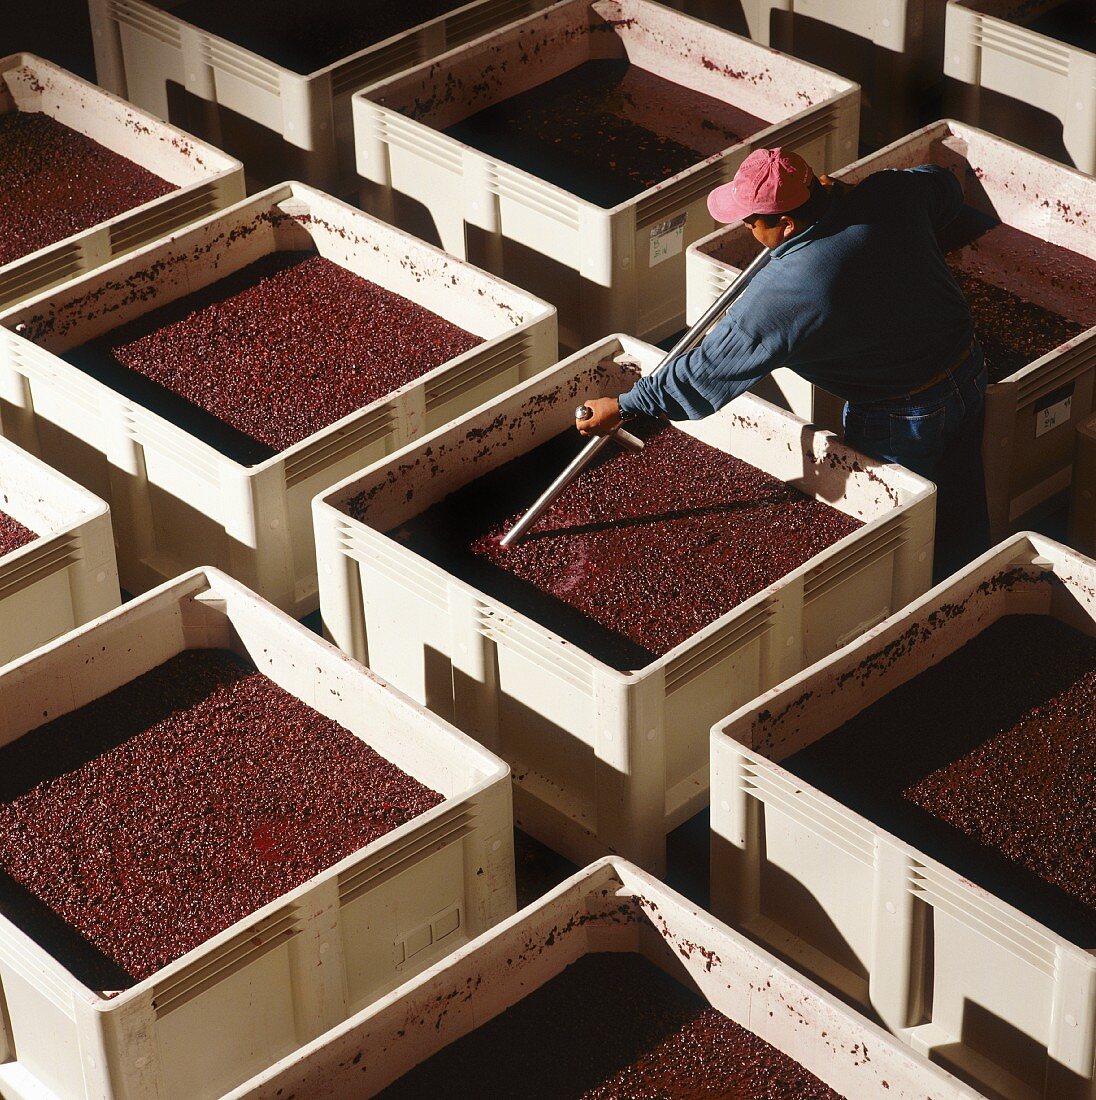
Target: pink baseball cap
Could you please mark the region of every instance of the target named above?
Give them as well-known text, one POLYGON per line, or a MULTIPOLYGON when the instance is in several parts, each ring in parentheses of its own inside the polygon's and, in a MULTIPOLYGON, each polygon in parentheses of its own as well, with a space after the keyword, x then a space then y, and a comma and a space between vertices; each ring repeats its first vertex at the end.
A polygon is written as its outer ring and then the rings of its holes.
POLYGON ((715 220, 724 223, 737 222, 753 214, 781 214, 794 209, 806 202, 810 195, 810 185, 815 176, 812 169, 797 153, 779 148, 754 150, 740 165, 732 181, 712 190, 707 199, 708 210, 715 220))

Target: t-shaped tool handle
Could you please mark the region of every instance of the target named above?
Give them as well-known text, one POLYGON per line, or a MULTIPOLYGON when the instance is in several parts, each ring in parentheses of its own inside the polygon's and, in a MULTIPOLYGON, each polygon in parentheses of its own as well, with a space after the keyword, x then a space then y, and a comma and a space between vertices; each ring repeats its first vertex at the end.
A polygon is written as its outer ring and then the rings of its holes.
MULTIPOLYGON (((654 369, 654 374, 676 356, 691 349, 703 337, 714 322, 723 315, 757 272, 768 262, 770 250, 766 247, 730 284, 720 296, 675 344, 654 369)), ((522 537, 570 483, 613 437, 611 433, 590 440, 535 502, 526 513, 499 541, 506 548, 522 537)), ((587 420, 593 416, 593 410, 584 404, 576 410, 576 420, 587 420)))

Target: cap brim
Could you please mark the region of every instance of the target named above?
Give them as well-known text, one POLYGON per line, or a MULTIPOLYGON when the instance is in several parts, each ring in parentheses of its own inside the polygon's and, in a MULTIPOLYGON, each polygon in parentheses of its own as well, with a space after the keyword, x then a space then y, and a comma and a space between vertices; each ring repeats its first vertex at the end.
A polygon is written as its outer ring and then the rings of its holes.
POLYGON ((732 223, 740 221, 752 214, 753 210, 737 201, 733 193, 733 183, 729 182, 713 189, 707 197, 707 208, 714 220, 723 223, 732 223))

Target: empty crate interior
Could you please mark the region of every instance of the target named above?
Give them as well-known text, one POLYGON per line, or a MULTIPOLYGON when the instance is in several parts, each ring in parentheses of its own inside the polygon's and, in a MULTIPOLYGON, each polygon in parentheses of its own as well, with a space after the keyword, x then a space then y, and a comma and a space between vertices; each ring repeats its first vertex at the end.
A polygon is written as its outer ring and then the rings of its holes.
MULTIPOLYGON (((363 700, 361 670, 336 653, 318 645, 303 628, 272 616, 269 611, 233 592, 220 591, 198 575, 172 609, 157 601, 140 605, 57 648, 37 656, 5 693, 6 705, 0 724, 0 741, 7 747, 47 722, 102 697, 189 650, 227 650, 312 709, 342 726, 385 759, 444 799, 465 791, 479 779, 471 762, 448 759, 438 751, 428 718, 410 714, 380 686, 363 700)), ((67 930, 33 898, 18 888, 4 891, 9 897, 8 915, 34 929, 32 933, 89 988, 126 988, 134 980, 67 930)), ((256 867, 278 858, 280 819, 288 826, 297 811, 287 804, 281 819, 276 804, 266 805, 261 785, 253 796, 271 818, 268 832, 259 827, 254 837, 256 867)), ((156 877, 160 863, 124 865, 135 854, 116 838, 113 858, 120 862, 116 874, 156 877)), ((57 744, 57 756, 67 768, 79 766, 79 744, 57 744)), ((48 785, 55 765, 47 759, 32 766, 48 785)), ((249 894, 254 886, 242 878, 237 887, 249 894)), ((196 774, 195 797, 200 800, 203 782, 196 774)), ((252 904, 252 911, 272 901, 264 897, 252 904)), ((337 852, 327 866, 353 853, 337 852)), ((321 801, 306 815, 325 812, 321 801)), ((276 720, 269 735, 279 742, 276 720)), ((94 894, 94 880, 83 885, 94 894)), ((94 829, 94 816, 85 825, 94 829)), ((130 934, 140 939, 139 927, 130 934)), ((163 821, 169 836, 171 822, 163 821)))
POLYGON ((542 16, 467 47, 440 64, 420 68, 387 84, 377 102, 529 171, 604 206, 612 206, 834 93, 835 87, 826 76, 732 36, 708 34, 706 26, 641 0, 559 4, 542 16), (616 176, 621 187, 599 191, 590 171, 602 178, 616 176), (568 163, 556 162, 561 148, 568 163), (550 131, 565 117, 560 133, 550 131))

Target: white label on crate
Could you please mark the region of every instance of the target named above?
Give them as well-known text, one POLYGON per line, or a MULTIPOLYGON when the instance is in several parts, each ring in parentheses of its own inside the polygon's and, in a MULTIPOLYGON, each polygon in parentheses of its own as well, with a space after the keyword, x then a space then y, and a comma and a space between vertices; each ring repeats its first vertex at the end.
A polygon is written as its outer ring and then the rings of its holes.
POLYGON ((1073 386, 1067 388, 1058 390, 1041 399, 1035 406, 1035 434, 1036 438, 1070 421, 1073 386))
POLYGON ((682 213, 671 219, 660 222, 653 226, 650 231, 649 254, 649 266, 653 266, 682 252, 687 213, 682 213))

